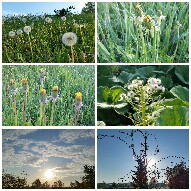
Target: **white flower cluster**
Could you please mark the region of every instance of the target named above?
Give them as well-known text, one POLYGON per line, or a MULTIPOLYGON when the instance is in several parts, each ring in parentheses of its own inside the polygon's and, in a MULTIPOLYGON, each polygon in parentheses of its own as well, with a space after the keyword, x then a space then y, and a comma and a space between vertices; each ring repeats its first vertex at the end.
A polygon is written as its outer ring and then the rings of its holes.
POLYGON ((30 26, 25 26, 22 31, 22 29, 18 29, 16 32, 16 34, 14 31, 10 31, 9 34, 10 37, 12 37, 16 36, 17 35, 15 34, 20 35, 24 32, 23 31, 27 34, 29 34, 31 31, 31 27, 30 26))
POLYGON ((132 100, 132 98, 136 101, 138 102, 140 100, 141 92, 142 91, 144 95, 145 99, 148 99, 152 94, 158 92, 156 91, 160 91, 164 92, 165 90, 165 89, 161 84, 161 80, 157 78, 150 78, 148 79, 146 84, 144 86, 144 81, 138 78, 134 80, 132 80, 131 84, 130 84, 127 86, 128 90, 129 90, 127 94, 121 94, 121 100, 132 100))

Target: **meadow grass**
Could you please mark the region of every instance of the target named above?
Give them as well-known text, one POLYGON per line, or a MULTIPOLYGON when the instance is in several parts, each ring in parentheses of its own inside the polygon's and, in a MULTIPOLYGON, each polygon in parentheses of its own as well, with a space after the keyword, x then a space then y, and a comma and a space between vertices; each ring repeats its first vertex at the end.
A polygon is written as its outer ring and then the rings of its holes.
POLYGON ((103 63, 145 63, 184 63, 189 62, 189 55, 188 51, 189 47, 189 4, 184 2, 173 2, 175 3, 168 2, 158 3, 160 2, 152 3, 154 2, 135 4, 137 3, 118 2, 112 3, 98 3, 98 62, 103 63))
POLYGON ((49 16, 39 16, 29 15, 22 17, 3 17, 2 36, 2 59, 3 63, 68 63, 72 62, 79 63, 95 63, 95 27, 94 14, 84 13, 85 14, 74 15, 70 15, 66 17, 66 21, 62 21, 61 17, 51 16, 48 17, 52 19, 52 23, 48 23, 45 19, 49 16), (72 32, 76 34, 78 39, 76 44, 73 47, 73 53, 70 47, 62 43, 62 35, 67 32, 72 32), (10 37, 9 34, 10 31, 17 32, 20 28, 22 31, 25 26, 30 26, 32 31, 28 34, 24 33, 10 37), (26 19, 26 23, 22 21, 23 18, 26 19), (72 58, 72 54, 74 54, 74 62, 72 58))
POLYGON ((71 125, 75 114, 75 109, 74 105, 75 101, 75 95, 78 91, 82 93, 82 101, 83 105, 80 110, 78 120, 76 125, 80 126, 91 126, 95 124, 95 116, 94 105, 95 99, 94 66, 82 66, 3 66, 3 77, 2 108, 2 112, 3 126, 11 126, 15 125, 15 120, 14 97, 9 90, 10 79, 13 79, 15 81, 15 85, 17 89, 16 98, 16 109, 17 111, 16 116, 17 118, 16 125, 20 126, 27 125, 31 126, 35 126, 44 125, 41 123, 40 108, 40 89, 43 87, 46 91, 47 96, 51 96, 53 87, 58 85, 58 91, 59 97, 56 101, 54 108, 54 116, 52 113, 53 104, 53 100, 49 100, 45 105, 46 125, 60 126, 71 125), (28 82, 27 102, 26 109, 26 117, 27 121, 25 125, 23 118, 24 108, 24 96, 23 89, 21 79, 26 78, 28 82), (43 68, 45 72, 46 78, 43 84, 40 81, 40 74, 39 70, 43 68))

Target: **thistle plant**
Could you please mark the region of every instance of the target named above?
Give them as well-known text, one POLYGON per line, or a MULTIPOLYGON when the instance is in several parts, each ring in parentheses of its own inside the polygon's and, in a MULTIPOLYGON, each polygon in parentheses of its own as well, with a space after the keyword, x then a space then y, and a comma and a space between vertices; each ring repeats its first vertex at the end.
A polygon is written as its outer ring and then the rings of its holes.
POLYGON ((58 97, 58 86, 54 86, 52 90, 52 94, 50 98, 52 99, 52 108, 50 122, 50 126, 52 126, 53 122, 54 112, 55 104, 58 97))
POLYGON ((74 105, 75 109, 75 113, 73 118, 72 125, 74 125, 74 127, 77 123, 79 119, 80 110, 83 105, 82 102, 82 93, 81 92, 77 92, 76 94, 75 92, 75 101, 74 105))
POLYGON ((12 96, 13 94, 13 105, 14 119, 14 125, 17 126, 17 109, 16 105, 17 101, 16 103, 16 98, 17 90, 15 82, 12 78, 9 83, 9 90, 11 94, 12 96))
POLYGON ((144 126, 151 125, 155 122, 155 118, 159 115, 159 111, 161 98, 160 93, 165 91, 165 89, 161 84, 161 80, 157 78, 150 78, 148 79, 146 84, 144 86, 144 81, 138 78, 133 80, 132 81, 129 85, 128 83, 127 87, 128 91, 127 94, 121 94, 121 100, 122 100, 130 104, 135 112, 135 114, 131 115, 130 112, 128 117, 129 117, 135 125, 144 126), (156 96, 157 92, 158 93, 160 94, 156 96))
POLYGON ((46 90, 42 88, 40 90, 40 117, 41 125, 42 123, 45 127, 46 125, 46 119, 45 106, 47 102, 47 99, 46 90))
POLYGON ((27 106, 27 98, 28 86, 28 82, 26 78, 23 78, 22 80, 22 84, 24 96, 24 106, 23 113, 24 121, 24 125, 26 125, 27 120, 26 116, 27 106))

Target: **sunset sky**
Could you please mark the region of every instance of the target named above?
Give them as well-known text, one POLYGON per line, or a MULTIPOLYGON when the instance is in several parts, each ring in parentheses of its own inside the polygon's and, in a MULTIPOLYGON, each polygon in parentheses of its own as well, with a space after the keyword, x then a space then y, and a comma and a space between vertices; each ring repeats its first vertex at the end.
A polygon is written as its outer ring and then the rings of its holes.
POLYGON ((39 178, 43 184, 46 180, 50 184, 58 180, 63 181, 65 186, 69 186, 71 182, 77 180, 81 182, 81 177, 84 175, 83 170, 83 165, 95 165, 95 145, 94 130, 78 130, 72 129, 74 130, 3 130, 2 135, 3 142, 2 149, 2 161, 3 159, 2 168, 8 173, 12 173, 20 176, 23 171, 28 174, 27 180, 30 185, 35 179, 39 178))
MULTIPOLYGON (((134 137, 134 141, 132 143, 131 137, 126 134, 131 132, 131 130, 98 130, 98 138, 98 162, 97 166, 98 172, 98 184, 103 182, 110 183, 114 182, 118 183, 122 180, 119 178, 124 178, 125 182, 127 183, 133 180, 129 174, 130 170, 136 170, 137 162, 134 160, 132 149, 128 147, 134 143, 135 152, 139 155, 141 148, 141 143, 143 143, 144 137, 139 133, 135 133, 133 137, 134 137)), ((185 158, 184 161, 188 166, 189 152, 189 131, 184 129, 180 130, 176 129, 171 130, 167 129, 162 129, 158 130, 146 130, 150 135, 147 140, 149 146, 148 155, 148 166, 152 168, 152 165, 156 162, 158 169, 164 169, 168 166, 171 167, 182 160, 181 156, 185 158), (154 156, 154 152, 157 145, 159 149, 159 153, 154 156), (176 156, 181 158, 173 157, 171 156, 176 156), (155 139, 153 135, 157 138, 155 139)), ((166 171, 161 171, 159 182, 161 182, 165 179, 164 172, 166 171)), ((144 132, 146 131, 142 130, 144 132)))

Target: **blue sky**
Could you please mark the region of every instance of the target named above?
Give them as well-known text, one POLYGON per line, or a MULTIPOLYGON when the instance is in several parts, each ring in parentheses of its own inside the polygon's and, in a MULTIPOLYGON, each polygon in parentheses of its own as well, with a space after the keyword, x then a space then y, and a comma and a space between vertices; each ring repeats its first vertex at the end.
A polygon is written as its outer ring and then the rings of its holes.
MULTIPOLYGON (((134 140, 132 143, 131 137, 126 134, 131 132, 131 130, 98 130, 98 135, 108 135, 106 136, 97 136, 103 139, 99 139, 97 144, 98 148, 98 156, 97 160, 98 162, 97 166, 98 172, 98 183, 107 182, 105 183, 110 183, 114 182, 118 183, 122 182, 120 178, 123 178, 124 182, 128 182, 132 181, 131 177, 129 173, 132 170, 136 170, 134 166, 138 165, 133 158, 132 149, 128 147, 134 143, 135 152, 140 153, 141 148, 141 144, 144 140, 142 135, 139 133, 134 133, 134 140), (123 133, 118 132, 122 131, 123 133), (109 137, 114 136, 115 137, 109 137)), ((189 130, 162 130, 146 130, 149 133, 154 135, 149 135, 147 140, 149 147, 147 160, 149 161, 148 164, 149 168, 153 169, 152 165, 156 162, 158 169, 164 169, 168 166, 174 165, 182 160, 171 156, 183 157, 185 158, 184 162, 187 162, 188 166, 189 148, 189 130), (157 145, 159 149, 159 153, 154 156, 154 152, 157 145), (155 135, 156 139, 152 136, 155 135)), ((164 171, 163 171, 158 181, 161 182, 165 179, 164 176, 164 171)), ((145 130, 141 131, 145 132, 145 130)))
POLYGON ((41 184, 47 180, 51 184, 56 180, 60 180, 64 182, 65 186, 69 186, 71 182, 75 182, 75 180, 81 181, 81 177, 84 175, 83 170, 83 165, 95 165, 95 145, 94 130, 78 130, 72 129, 74 130, 3 130, 2 137, 3 141, 2 150, 2 166, 6 173, 12 173, 16 175, 20 176, 23 170, 28 174, 27 180, 30 185, 35 179, 39 178, 41 180, 41 184), (52 175, 51 177, 47 176, 47 171, 51 171, 52 175))
POLYGON ((2 5, 2 15, 5 16, 9 14, 9 15, 13 15, 24 14, 22 15, 31 14, 41 14, 43 13, 54 14, 54 9, 59 10, 63 8, 68 8, 69 6, 73 6, 76 8, 72 11, 80 13, 82 9, 85 5, 86 1, 81 1, 83 2, 3 2, 2 5))

